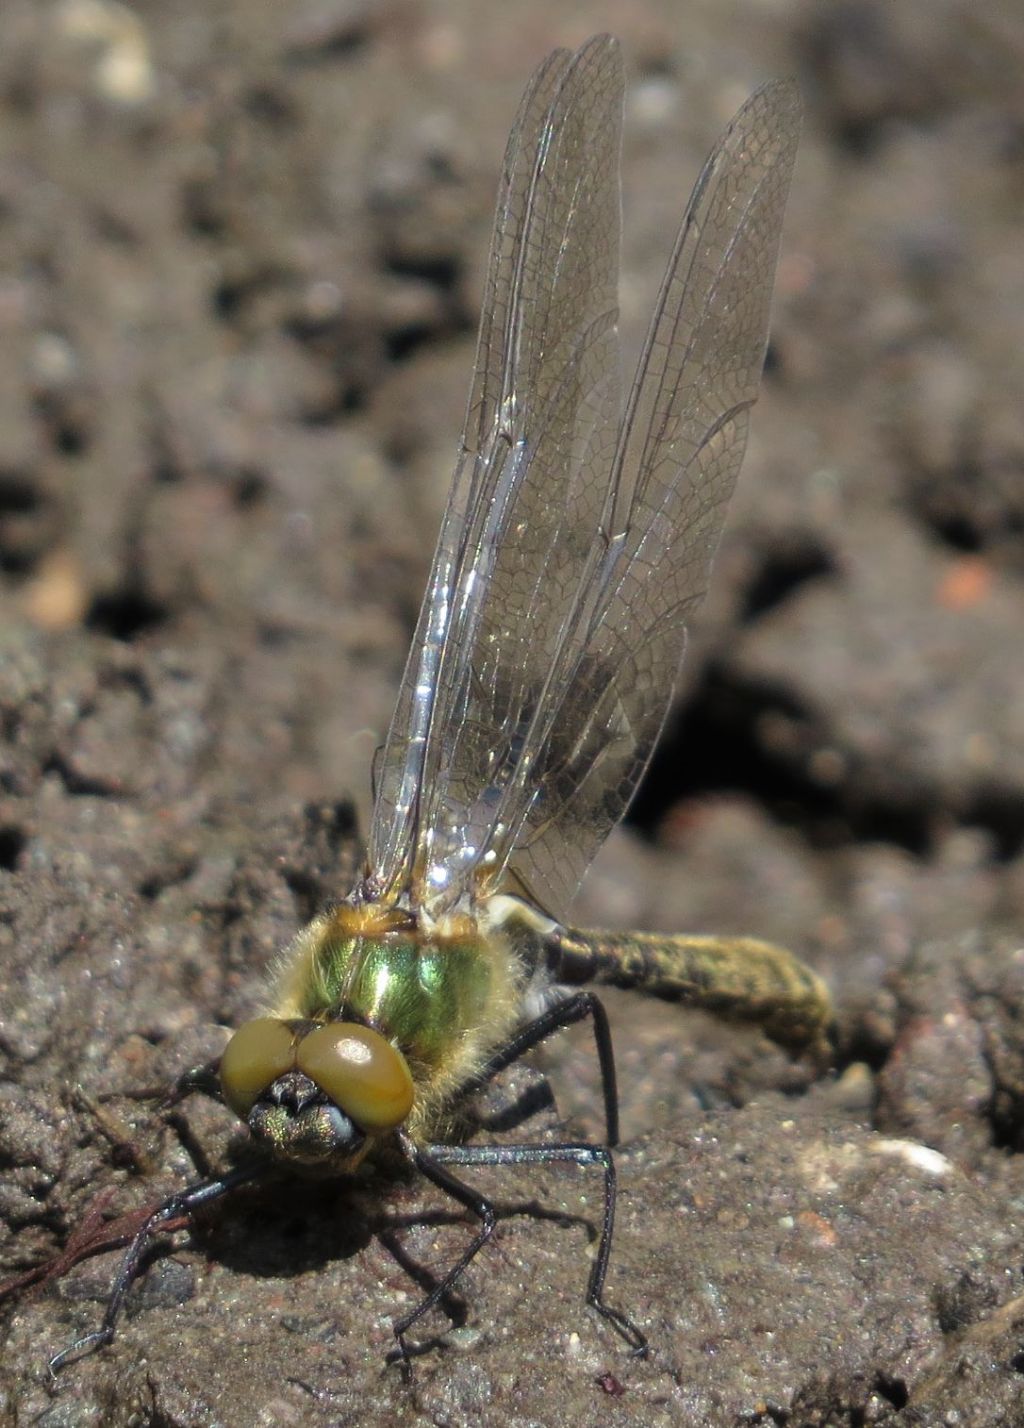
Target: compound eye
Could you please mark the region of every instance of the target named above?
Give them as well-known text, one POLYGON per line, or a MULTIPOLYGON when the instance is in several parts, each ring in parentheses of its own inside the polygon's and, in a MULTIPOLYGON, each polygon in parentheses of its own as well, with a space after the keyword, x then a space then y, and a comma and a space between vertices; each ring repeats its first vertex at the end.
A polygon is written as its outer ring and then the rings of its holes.
POLYGON ((411 1074, 404 1056, 378 1032, 359 1024, 336 1022, 319 1026, 302 1039, 297 1050, 295 1068, 310 1078, 360 1129, 371 1132, 392 1129, 404 1122, 412 1107, 414 1092, 411 1074))
POLYGON ((274 1081, 294 1068, 295 1056, 295 1034, 288 1024, 276 1018, 257 1018, 242 1025, 230 1039, 221 1058, 219 1070, 221 1087, 225 1102, 244 1122, 252 1106, 274 1081))

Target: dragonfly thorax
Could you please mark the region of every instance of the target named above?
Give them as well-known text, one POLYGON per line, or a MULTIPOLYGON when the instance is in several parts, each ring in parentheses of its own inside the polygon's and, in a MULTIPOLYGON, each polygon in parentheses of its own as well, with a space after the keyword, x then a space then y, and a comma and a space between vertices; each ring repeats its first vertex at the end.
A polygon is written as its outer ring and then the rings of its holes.
POLYGON ((449 914, 437 920, 393 905, 353 900, 336 906, 302 930, 284 958, 271 1014, 244 1025, 227 1045, 220 1067, 224 1099, 274 1155, 304 1162, 325 1162, 345 1170, 367 1152, 372 1142, 400 1128, 412 1138, 436 1133, 460 1087, 475 1076, 486 1056, 506 1039, 518 1021, 530 969, 515 940, 483 906, 479 916, 449 914))

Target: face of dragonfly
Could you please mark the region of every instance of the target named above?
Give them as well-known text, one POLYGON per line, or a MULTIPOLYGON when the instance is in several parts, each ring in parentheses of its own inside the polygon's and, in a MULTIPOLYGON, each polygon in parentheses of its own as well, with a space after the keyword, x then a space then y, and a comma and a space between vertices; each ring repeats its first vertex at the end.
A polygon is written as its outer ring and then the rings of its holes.
POLYGON ((495 891, 510 877, 547 911, 562 913, 594 855, 630 801, 664 721, 685 645, 687 621, 702 598, 742 457, 761 372, 781 224, 800 126, 800 100, 793 82, 771 82, 749 100, 719 142, 701 175, 683 220, 629 396, 621 402, 617 324, 620 206, 618 176, 624 74, 616 41, 599 35, 574 54, 559 50, 542 65, 524 96, 505 154, 475 368, 459 460, 411 653, 380 767, 362 899, 406 905, 436 919, 495 891))

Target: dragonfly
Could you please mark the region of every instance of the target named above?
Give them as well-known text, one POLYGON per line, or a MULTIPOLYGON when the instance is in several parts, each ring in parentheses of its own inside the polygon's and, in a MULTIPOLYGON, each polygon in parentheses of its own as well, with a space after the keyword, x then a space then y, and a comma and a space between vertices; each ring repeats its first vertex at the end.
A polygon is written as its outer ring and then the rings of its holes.
POLYGON ((616 1208, 617 1089, 609 1017, 591 985, 619 986, 755 1022, 792 1052, 824 1046, 832 1014, 825 984, 790 952, 754 938, 583 931, 561 921, 594 855, 628 808, 668 714, 692 616, 705 594, 758 392, 783 215, 798 140, 802 107, 793 81, 771 81, 745 102, 704 165, 683 217, 631 387, 623 400, 617 322, 623 65, 617 41, 599 34, 576 51, 556 50, 537 69, 522 100, 505 152, 471 390, 450 496, 390 729, 377 763, 366 859, 354 889, 297 933, 265 1014, 236 1029, 219 1062, 219 1093, 266 1154, 179 1191, 139 1221, 129 1241, 100 1327, 54 1358, 53 1369, 112 1340, 120 1312, 153 1238, 273 1166, 344 1177, 388 1147, 474 1218, 472 1241, 415 1307, 394 1322, 395 1356, 409 1364, 411 1330, 445 1298, 496 1229, 495 1205, 463 1176, 477 1167, 569 1163, 603 1175, 603 1211, 585 1299, 637 1354, 648 1345, 642 1329, 604 1297, 616 1208), (586 1020, 592 1026, 603 1091, 604 1140, 477 1143, 453 1135, 459 1106, 556 1031, 586 1020))

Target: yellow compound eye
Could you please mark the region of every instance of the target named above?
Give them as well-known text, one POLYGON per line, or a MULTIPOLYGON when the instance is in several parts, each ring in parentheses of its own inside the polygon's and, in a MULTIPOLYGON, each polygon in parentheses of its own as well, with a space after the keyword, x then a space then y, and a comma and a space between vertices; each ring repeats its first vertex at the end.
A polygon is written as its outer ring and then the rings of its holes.
POLYGON ((221 1086, 225 1102, 244 1122, 256 1100, 278 1077, 295 1068, 295 1035, 289 1024, 275 1018, 258 1018, 243 1024, 230 1039, 221 1058, 219 1070, 221 1086))
POLYGON ((356 1023, 334 1022, 317 1027, 299 1042, 296 1057, 296 1069, 308 1076, 360 1129, 373 1132, 391 1129, 405 1121, 412 1106, 414 1091, 411 1074, 404 1056, 378 1032, 356 1023))

